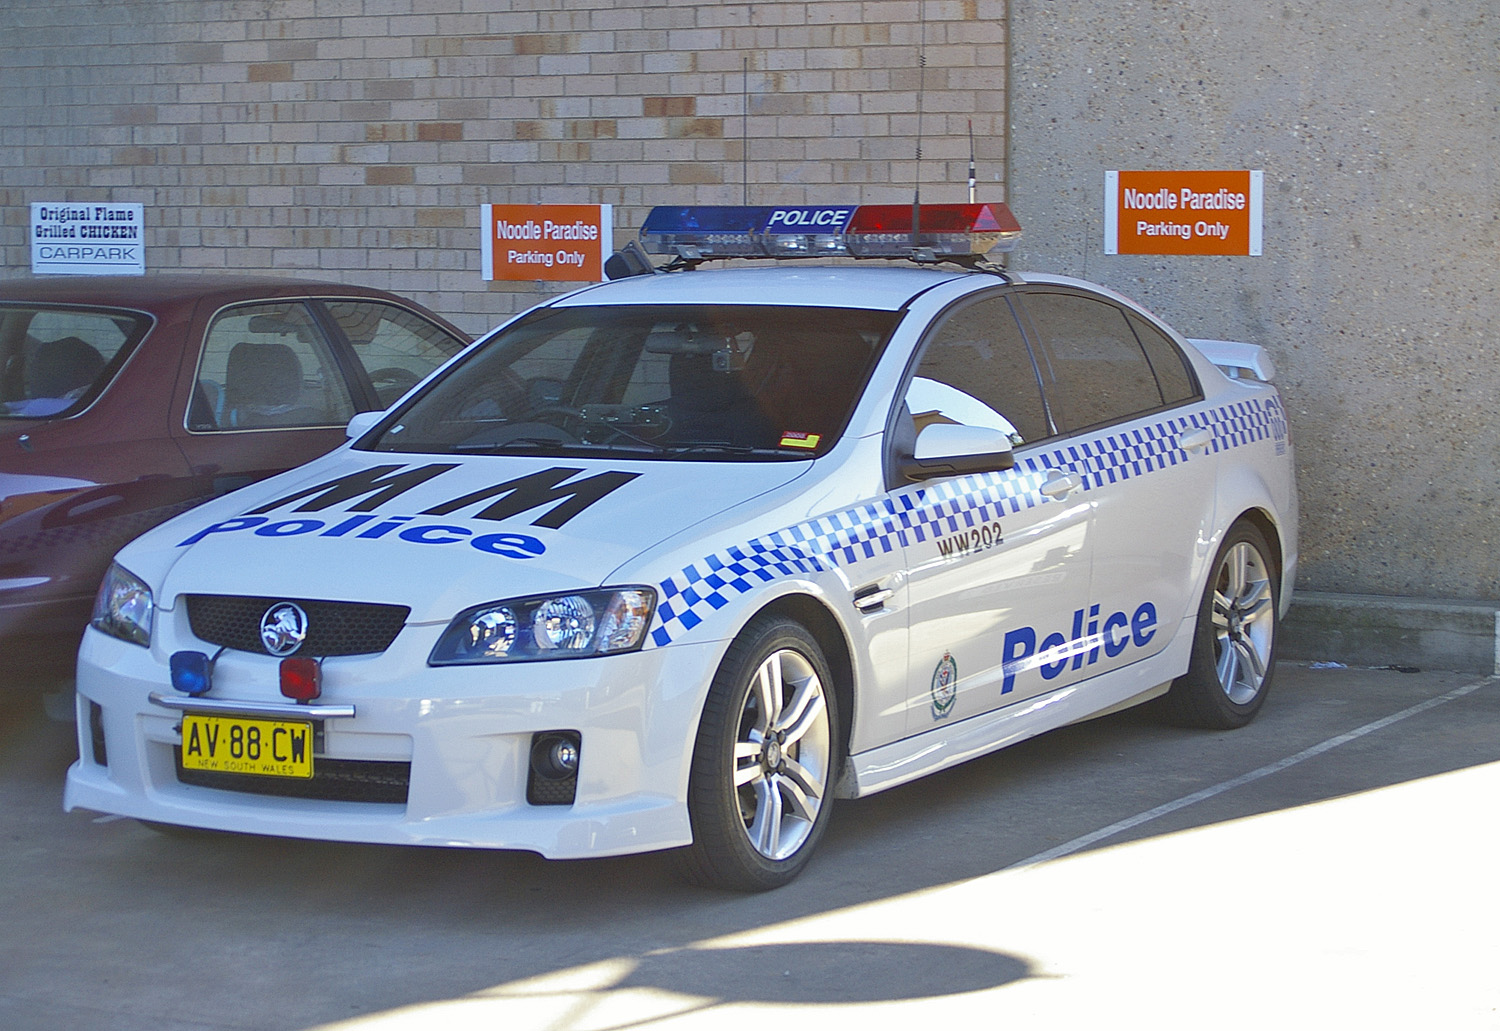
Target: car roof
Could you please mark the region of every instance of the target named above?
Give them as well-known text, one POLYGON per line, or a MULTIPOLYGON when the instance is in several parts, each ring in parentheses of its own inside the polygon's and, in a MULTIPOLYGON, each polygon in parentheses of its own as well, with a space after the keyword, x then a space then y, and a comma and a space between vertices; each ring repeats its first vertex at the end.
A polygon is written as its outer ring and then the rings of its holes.
POLYGON ((0 302, 9 302, 98 305, 150 311, 206 298, 227 302, 251 297, 316 295, 379 297, 413 303, 388 292, 361 286, 282 277, 209 273, 166 273, 144 276, 66 276, 0 280, 0 302))
MULTIPOLYGON (((675 272, 631 277, 571 292, 553 303, 558 306, 580 306, 602 304, 750 304, 850 308, 898 311, 927 290, 957 280, 982 275, 961 270, 905 266, 858 267, 850 265, 822 265, 787 262, 778 265, 675 272)), ((996 277, 985 277, 997 284, 1005 281, 996 277)))

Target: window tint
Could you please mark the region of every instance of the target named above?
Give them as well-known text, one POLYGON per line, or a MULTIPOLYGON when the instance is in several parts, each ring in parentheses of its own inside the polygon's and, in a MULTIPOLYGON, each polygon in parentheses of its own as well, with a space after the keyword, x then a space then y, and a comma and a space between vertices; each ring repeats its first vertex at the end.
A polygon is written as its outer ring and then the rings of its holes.
POLYGON ((1054 403, 1053 414, 1069 432, 1160 408, 1164 402, 1146 355, 1119 306, 1076 294, 1027 293, 1023 302, 1040 337, 1051 378, 1048 392, 1054 403))
POLYGON ((150 323, 145 316, 132 313, 16 307, 0 308, 0 417, 41 418, 66 415, 86 407, 111 379, 133 344, 143 336, 150 323))
POLYGON ((251 304, 230 309, 217 316, 207 332, 199 367, 197 387, 189 415, 189 428, 198 431, 344 425, 355 412, 347 386, 327 344, 303 303, 251 304))
POLYGON ((1185 357, 1174 342, 1153 325, 1133 312, 1128 312, 1127 317, 1146 353, 1155 374, 1166 404, 1171 405, 1194 399, 1199 396, 1199 387, 1185 357))
POLYGON ((463 344, 416 314, 392 305, 370 301, 339 301, 327 303, 327 309, 349 340, 358 359, 369 376, 381 407, 388 407, 410 388, 462 348, 463 344))
POLYGON ((661 459, 801 459, 827 453, 843 431, 871 368, 897 316, 890 312, 767 305, 569 306, 535 313, 489 340, 402 407, 398 422, 373 446, 376 450, 583 455, 614 451, 661 459))
POLYGON ((971 304, 948 315, 925 347, 904 401, 918 432, 933 423, 953 423, 1002 429, 1019 445, 1051 435, 1032 359, 1008 304, 999 297, 971 304))

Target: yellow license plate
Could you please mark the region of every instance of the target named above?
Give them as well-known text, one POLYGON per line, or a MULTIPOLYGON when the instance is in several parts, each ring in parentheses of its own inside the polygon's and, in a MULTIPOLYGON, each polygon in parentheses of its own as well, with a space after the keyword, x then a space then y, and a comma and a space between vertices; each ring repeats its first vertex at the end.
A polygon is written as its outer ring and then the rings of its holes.
POLYGON ((311 723, 226 716, 185 714, 182 725, 182 766, 187 769, 226 773, 311 779, 313 775, 313 727, 311 723))

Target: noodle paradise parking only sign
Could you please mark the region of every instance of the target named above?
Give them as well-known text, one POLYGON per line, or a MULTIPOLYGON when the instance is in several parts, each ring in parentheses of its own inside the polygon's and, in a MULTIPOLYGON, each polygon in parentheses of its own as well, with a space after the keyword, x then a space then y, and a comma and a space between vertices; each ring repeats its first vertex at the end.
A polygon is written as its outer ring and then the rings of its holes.
POLYGON ((612 205, 483 205, 481 211, 483 278, 488 281, 532 281, 599 282, 604 280, 603 261, 612 251, 613 220, 612 205))
POLYGON ((1105 254, 1261 256, 1262 246, 1263 172, 1253 171, 1106 171, 1105 176, 1105 254))

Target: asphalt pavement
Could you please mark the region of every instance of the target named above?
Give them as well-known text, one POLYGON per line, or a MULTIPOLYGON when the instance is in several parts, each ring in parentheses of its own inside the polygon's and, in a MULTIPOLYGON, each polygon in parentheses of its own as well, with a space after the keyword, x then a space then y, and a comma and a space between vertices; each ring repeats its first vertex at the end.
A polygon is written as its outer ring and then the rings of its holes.
POLYGON ((62 777, 77 751, 72 727, 47 716, 36 693, 0 696, 0 1028, 134 1031, 469 1028, 565 1031, 766 1027, 789 1021, 860 1027, 1500 1028, 1500 679, 1467 674, 1281 665, 1268 705, 1252 726, 1226 734, 1172 729, 1135 710, 1065 729, 880 796, 836 804, 831 830, 811 868, 792 886, 766 895, 725 895, 678 885, 657 856, 552 863, 526 854, 334 844, 228 835, 165 836, 130 820, 61 811, 62 777))

